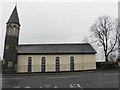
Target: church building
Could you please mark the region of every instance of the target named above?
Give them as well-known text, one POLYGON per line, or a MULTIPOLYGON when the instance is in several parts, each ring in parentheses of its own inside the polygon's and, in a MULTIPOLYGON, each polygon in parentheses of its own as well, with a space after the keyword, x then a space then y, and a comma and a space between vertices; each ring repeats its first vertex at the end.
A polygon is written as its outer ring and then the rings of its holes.
POLYGON ((96 58, 95 56, 96 52, 93 48, 89 43, 71 43, 65 44, 67 43, 55 44, 21 44, 20 46, 19 42, 18 44, 19 40, 20 24, 18 15, 17 11, 17 7, 16 5, 7 23, 6 24, 6 32, 4 48, 3 65, 3 73, 23 73, 42 72, 53 72, 74 71, 91 70, 95 70, 96 68, 96 58))

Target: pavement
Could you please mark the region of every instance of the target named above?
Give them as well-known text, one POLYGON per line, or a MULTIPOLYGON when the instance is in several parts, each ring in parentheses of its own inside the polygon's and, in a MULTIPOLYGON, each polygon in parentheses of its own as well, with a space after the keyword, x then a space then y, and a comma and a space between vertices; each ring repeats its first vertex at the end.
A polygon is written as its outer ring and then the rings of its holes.
POLYGON ((26 74, 9 75, 3 75, 2 80, 2 87, 5 88, 80 88, 82 90, 85 88, 118 88, 118 84, 119 82, 118 77, 119 73, 118 75, 118 70, 107 70, 103 71, 93 71, 77 72, 70 72, 54 73, 48 73, 26 74))

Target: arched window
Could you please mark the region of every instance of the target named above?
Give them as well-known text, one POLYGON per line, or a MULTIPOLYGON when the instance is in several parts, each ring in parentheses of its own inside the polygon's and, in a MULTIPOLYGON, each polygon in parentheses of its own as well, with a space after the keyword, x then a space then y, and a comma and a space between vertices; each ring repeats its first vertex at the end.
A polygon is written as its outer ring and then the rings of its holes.
POLYGON ((74 56, 70 57, 70 71, 74 71, 74 57, 72 57, 74 56))
POLYGON ((42 57, 41 66, 41 72, 45 72, 46 68, 45 69, 46 64, 45 61, 45 57, 42 57))
POLYGON ((32 57, 28 57, 28 72, 31 72, 32 70, 32 57))
POLYGON ((60 70, 60 58, 58 57, 56 57, 56 72, 59 72, 60 70))

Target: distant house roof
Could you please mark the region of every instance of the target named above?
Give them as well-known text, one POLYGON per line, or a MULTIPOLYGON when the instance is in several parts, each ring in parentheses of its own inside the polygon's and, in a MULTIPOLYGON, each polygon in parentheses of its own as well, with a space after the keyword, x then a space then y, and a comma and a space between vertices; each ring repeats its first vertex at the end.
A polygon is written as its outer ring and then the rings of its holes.
POLYGON ((90 44, 86 43, 81 43, 83 44, 30 44, 26 45, 28 44, 24 45, 19 45, 18 50, 18 54, 95 54, 96 52, 90 44))

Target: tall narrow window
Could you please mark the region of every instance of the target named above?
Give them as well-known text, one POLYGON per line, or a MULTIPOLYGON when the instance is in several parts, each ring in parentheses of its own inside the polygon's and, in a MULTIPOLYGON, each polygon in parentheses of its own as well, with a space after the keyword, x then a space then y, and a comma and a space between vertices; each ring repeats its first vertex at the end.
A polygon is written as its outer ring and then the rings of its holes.
POLYGON ((32 57, 28 57, 28 72, 31 72, 32 70, 32 57))
POLYGON ((70 57, 70 71, 74 71, 74 57, 70 57))
POLYGON ((8 35, 11 35, 11 29, 8 30, 8 35))
POLYGON ((60 58, 58 57, 56 57, 56 72, 59 72, 60 70, 60 58))
POLYGON ((45 61, 45 57, 42 57, 41 66, 41 72, 45 72, 46 68, 44 67, 46 66, 45 61))

